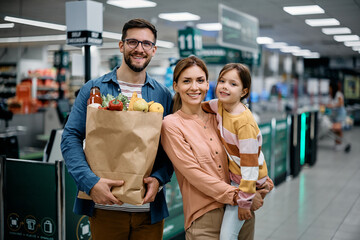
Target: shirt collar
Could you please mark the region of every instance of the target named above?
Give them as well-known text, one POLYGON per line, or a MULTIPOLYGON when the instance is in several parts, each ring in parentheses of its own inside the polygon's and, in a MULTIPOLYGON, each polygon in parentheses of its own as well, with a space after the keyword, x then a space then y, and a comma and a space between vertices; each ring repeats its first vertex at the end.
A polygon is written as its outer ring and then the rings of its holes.
MULTIPOLYGON (((116 66, 112 71, 105 75, 105 76, 102 81, 103 82, 107 82, 111 81, 117 84, 118 84, 117 79, 117 77, 116 72, 119 67, 120 66, 116 66)), ((152 87, 154 90, 154 81, 155 81, 146 71, 146 77, 144 85, 148 85, 152 87)))

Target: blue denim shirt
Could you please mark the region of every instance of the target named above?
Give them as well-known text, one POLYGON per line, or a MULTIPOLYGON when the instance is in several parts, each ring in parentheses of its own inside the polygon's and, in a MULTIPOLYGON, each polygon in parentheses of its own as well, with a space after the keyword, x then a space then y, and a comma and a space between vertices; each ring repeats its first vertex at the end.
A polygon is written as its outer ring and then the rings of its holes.
MULTIPOLYGON (((61 144, 62 154, 69 172, 75 181, 78 189, 85 192, 89 195, 92 188, 99 180, 100 178, 92 172, 86 160, 83 148, 83 140, 85 139, 86 125, 87 100, 89 97, 90 89, 95 86, 99 86, 101 94, 106 95, 108 93, 116 97, 121 91, 119 83, 117 81, 116 70, 119 68, 117 67, 110 72, 96 79, 88 81, 81 89, 75 101, 63 132, 61 144)), ((146 79, 142 89, 142 97, 147 101, 153 101, 161 103, 164 108, 164 117, 172 112, 172 96, 169 90, 146 73, 146 79)), ((154 164, 151 176, 157 178, 162 187, 169 182, 173 173, 173 167, 162 147, 160 143, 158 151, 154 164)), ((158 222, 169 215, 165 199, 165 186, 157 195, 154 202, 150 204, 151 219, 152 223, 158 222)), ((74 206, 74 212, 78 214, 92 216, 94 207, 94 202, 90 200, 85 200, 76 198, 74 206)))

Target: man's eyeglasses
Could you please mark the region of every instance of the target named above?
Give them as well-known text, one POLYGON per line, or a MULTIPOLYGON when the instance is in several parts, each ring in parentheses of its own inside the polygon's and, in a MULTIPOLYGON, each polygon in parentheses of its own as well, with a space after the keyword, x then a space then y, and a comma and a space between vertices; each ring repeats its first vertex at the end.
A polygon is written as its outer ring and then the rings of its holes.
POLYGON ((143 41, 140 41, 136 39, 125 39, 125 41, 130 48, 133 49, 137 48, 138 44, 141 43, 142 47, 145 51, 148 51, 152 49, 155 45, 156 44, 152 42, 147 40, 143 41))

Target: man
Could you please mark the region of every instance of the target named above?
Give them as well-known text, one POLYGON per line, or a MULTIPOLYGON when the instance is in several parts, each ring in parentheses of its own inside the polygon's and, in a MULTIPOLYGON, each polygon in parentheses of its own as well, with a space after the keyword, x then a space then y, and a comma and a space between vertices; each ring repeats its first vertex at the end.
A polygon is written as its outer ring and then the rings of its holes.
POLYGON ((164 218, 169 215, 167 208, 163 186, 170 181, 173 171, 171 163, 164 152, 160 143, 151 176, 143 179, 147 188, 143 206, 135 206, 121 203, 110 191, 112 187, 122 186, 125 181, 116 181, 104 178, 100 178, 93 173, 87 163, 83 149, 83 142, 85 135, 87 101, 89 97, 90 89, 95 86, 99 87, 102 94, 110 94, 116 97, 120 92, 130 97, 132 92, 136 91, 138 95, 148 101, 160 102, 164 107, 164 115, 171 113, 172 99, 170 91, 147 74, 146 68, 157 50, 156 44, 157 31, 153 25, 144 19, 132 19, 123 26, 122 37, 118 47, 123 55, 121 66, 99 78, 88 81, 81 89, 76 99, 63 133, 61 145, 62 153, 69 172, 74 179, 79 190, 85 192, 92 197, 92 201, 76 198, 74 209, 75 213, 89 216, 91 231, 93 240, 104 239, 120 240, 125 239, 162 239, 164 222, 164 218))

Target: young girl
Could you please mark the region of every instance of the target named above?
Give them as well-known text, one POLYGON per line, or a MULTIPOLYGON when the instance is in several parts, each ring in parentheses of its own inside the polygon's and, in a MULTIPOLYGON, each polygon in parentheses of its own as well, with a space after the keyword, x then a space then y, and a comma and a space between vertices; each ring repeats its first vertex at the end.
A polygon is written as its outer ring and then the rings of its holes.
POLYGON ((215 112, 217 116, 218 128, 229 159, 229 167, 231 184, 239 188, 237 199, 238 206, 226 205, 226 208, 221 228, 220 239, 223 240, 238 239, 238 234, 245 220, 252 218, 250 208, 256 191, 256 187, 270 189, 272 184, 266 183, 267 177, 267 169, 261 149, 262 141, 262 136, 259 128, 251 112, 241 101, 249 95, 251 83, 251 77, 248 68, 241 64, 231 63, 224 66, 220 72, 216 88, 216 94, 218 98, 205 103, 202 108, 206 111, 215 112))

